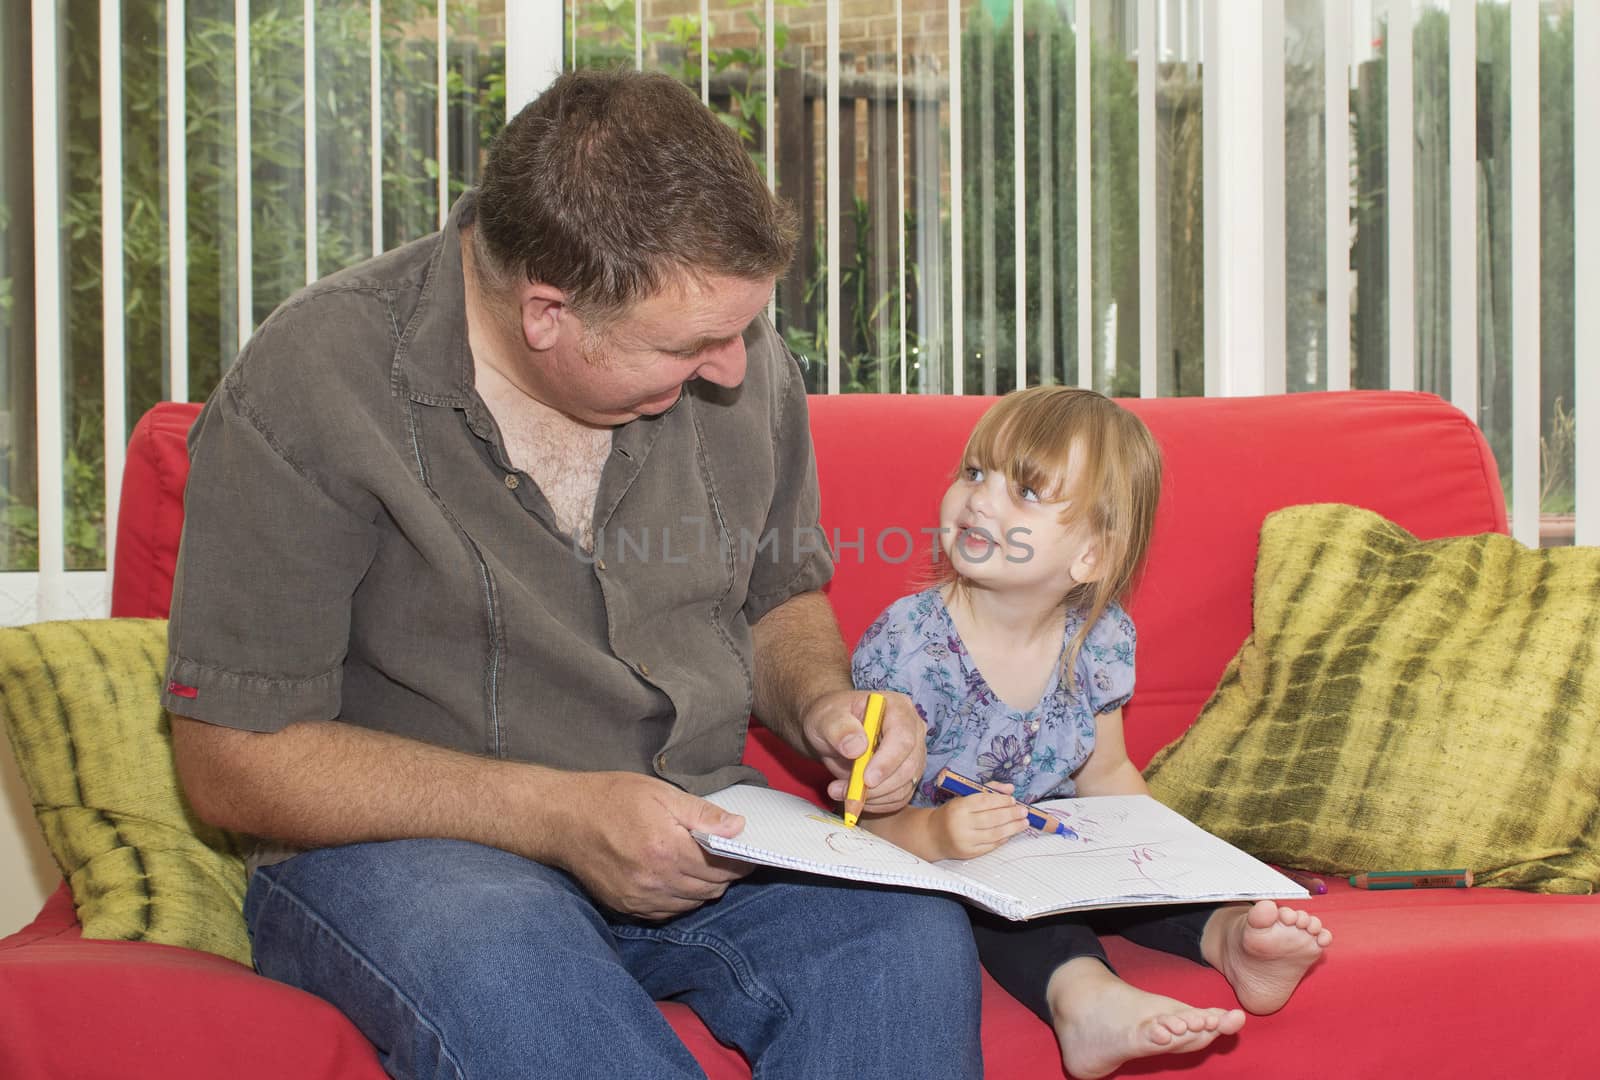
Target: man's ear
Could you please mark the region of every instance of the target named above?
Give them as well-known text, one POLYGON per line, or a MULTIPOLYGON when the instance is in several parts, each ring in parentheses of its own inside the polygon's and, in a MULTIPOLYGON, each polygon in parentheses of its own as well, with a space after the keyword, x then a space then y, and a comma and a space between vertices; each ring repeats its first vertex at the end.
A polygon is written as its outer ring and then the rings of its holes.
POLYGON ((520 325, 525 345, 536 351, 546 351, 554 347, 559 340, 565 321, 572 316, 566 293, 557 287, 530 281, 519 291, 520 325))

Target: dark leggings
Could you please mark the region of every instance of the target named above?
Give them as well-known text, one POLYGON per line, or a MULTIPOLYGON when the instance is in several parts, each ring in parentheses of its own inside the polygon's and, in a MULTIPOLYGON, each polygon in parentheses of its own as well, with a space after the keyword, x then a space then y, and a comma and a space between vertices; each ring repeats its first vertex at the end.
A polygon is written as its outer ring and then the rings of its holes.
POLYGON ((1023 922, 1013 922, 986 912, 968 909, 980 960, 998 984, 1048 1023, 1052 1021, 1045 990, 1055 970, 1072 959, 1091 956, 1112 969, 1097 935, 1115 932, 1135 943, 1205 964, 1200 947, 1202 932, 1216 905, 1177 905, 1096 910, 1059 915, 1023 922))

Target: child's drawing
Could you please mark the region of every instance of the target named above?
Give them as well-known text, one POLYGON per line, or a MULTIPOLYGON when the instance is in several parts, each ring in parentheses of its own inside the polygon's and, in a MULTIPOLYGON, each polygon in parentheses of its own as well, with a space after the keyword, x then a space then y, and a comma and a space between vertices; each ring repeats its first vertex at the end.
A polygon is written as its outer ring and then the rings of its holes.
POLYGON ((845 858, 853 858, 866 854, 878 862, 912 865, 922 862, 917 857, 879 838, 864 829, 845 827, 839 818, 810 815, 810 819, 830 827, 824 838, 824 842, 831 852, 845 858))

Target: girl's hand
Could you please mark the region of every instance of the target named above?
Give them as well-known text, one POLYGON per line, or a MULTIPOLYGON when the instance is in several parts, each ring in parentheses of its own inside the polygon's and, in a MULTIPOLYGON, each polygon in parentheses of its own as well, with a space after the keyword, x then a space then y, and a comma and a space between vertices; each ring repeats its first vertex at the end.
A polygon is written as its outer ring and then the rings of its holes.
POLYGON ((991 787, 1003 789, 1007 794, 978 793, 954 798, 935 809, 932 818, 932 832, 944 858, 969 859, 990 851, 1027 828, 1026 807, 1009 797, 1014 785, 994 782, 991 787))

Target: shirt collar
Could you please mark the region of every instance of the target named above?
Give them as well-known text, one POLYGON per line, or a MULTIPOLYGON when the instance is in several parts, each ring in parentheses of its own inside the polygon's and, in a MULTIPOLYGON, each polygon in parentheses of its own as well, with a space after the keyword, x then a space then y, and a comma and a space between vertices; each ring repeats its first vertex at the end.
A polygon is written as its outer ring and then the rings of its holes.
POLYGON ((475 398, 473 365, 468 343, 460 228, 474 220, 476 192, 470 189, 458 198, 433 244, 417 303, 401 335, 394 359, 394 372, 402 390, 421 403, 467 408, 475 398))

